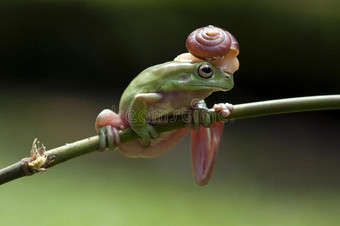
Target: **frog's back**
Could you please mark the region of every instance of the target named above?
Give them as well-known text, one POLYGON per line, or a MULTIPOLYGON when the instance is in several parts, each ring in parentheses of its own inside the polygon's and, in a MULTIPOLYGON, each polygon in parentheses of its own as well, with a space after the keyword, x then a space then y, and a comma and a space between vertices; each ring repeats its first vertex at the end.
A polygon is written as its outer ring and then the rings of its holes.
POLYGON ((129 107, 130 103, 132 103, 136 95, 140 93, 144 93, 159 92, 162 88, 165 83, 177 82, 172 76, 177 73, 181 73, 192 70, 192 64, 188 63, 182 63, 170 61, 165 63, 156 65, 148 68, 143 71, 133 79, 123 93, 120 102, 120 107, 119 105, 120 112, 127 112, 129 107))

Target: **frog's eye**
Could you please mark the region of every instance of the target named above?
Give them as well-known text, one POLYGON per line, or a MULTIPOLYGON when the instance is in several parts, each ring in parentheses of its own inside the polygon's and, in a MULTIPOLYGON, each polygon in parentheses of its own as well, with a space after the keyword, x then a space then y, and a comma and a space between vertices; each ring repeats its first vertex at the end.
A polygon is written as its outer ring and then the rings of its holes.
POLYGON ((213 74, 213 70, 209 64, 203 64, 199 66, 198 71, 199 76, 201 76, 203 78, 210 78, 212 75, 213 74))

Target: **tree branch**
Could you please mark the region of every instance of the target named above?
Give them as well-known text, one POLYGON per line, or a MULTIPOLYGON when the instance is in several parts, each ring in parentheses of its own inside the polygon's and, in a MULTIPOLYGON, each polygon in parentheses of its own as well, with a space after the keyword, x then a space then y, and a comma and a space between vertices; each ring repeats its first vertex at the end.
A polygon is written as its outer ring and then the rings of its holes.
MULTIPOLYGON (((31 153, 31 157, 22 159, 22 160, 14 164, 0 170, 0 184, 2 184, 21 177, 32 175, 38 172, 45 171, 46 169, 63 162, 79 156, 93 152, 98 150, 99 142, 99 136, 94 136, 46 151, 44 146, 39 144, 39 142, 35 140, 32 147, 31 153)), ((213 121, 230 120, 281 114, 297 112, 321 110, 340 109, 340 95, 326 95, 324 96, 315 96, 283 99, 266 101, 235 105, 233 110, 226 120, 221 114, 213 111, 209 111, 210 116, 212 117, 213 121)), ((167 124, 156 126, 157 132, 164 132, 186 127, 189 127, 181 115, 175 118, 173 118, 167 124)), ((121 143, 123 143, 138 138, 138 136, 129 128, 119 131, 121 143)))

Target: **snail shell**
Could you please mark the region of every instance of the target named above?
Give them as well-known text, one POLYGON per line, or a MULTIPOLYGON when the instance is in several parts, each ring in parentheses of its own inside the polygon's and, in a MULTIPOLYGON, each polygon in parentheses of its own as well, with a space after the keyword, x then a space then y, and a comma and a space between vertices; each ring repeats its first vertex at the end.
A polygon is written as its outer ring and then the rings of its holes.
POLYGON ((239 46, 237 41, 234 36, 227 31, 223 29, 210 25, 208 26, 197 29, 191 33, 188 37, 186 41, 186 46, 189 52, 194 56, 201 59, 209 60, 222 58, 226 54, 232 49, 239 51, 239 46))
POLYGON ((228 73, 232 74, 239 69, 239 62, 237 56, 239 53, 239 45, 235 37, 227 31, 223 29, 210 25, 209 26, 197 29, 190 34, 187 39, 186 44, 187 48, 189 52, 178 55, 173 61, 185 62, 189 62, 193 63, 198 62, 207 61, 216 67, 228 73))

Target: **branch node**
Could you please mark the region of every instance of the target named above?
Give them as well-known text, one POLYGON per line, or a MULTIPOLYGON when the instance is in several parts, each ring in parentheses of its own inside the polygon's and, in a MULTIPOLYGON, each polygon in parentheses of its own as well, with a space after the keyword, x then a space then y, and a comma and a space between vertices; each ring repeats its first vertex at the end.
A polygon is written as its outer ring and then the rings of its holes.
POLYGON ((27 163, 29 168, 34 172, 45 172, 46 170, 47 169, 42 166, 48 165, 48 164, 50 161, 47 155, 45 155, 46 148, 45 147, 42 143, 39 142, 37 138, 35 138, 32 145, 31 151, 31 155, 27 163))
POLYGON ((21 160, 20 163, 22 170, 25 176, 29 176, 34 174, 34 173, 30 168, 28 164, 29 162, 29 158, 25 158, 21 160))

